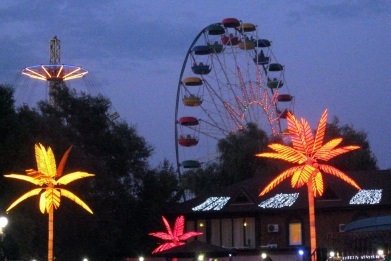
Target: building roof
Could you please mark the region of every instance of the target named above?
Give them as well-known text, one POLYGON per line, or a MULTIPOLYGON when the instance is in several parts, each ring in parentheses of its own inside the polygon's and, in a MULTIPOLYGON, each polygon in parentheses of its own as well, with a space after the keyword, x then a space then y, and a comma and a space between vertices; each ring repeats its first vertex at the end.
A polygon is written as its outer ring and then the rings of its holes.
MULTIPOLYGON (((217 191, 212 191, 207 195, 197 197, 174 206, 169 212, 174 213, 180 213, 188 216, 197 215, 219 213, 219 215, 249 212, 274 212, 279 211, 307 209, 308 205, 306 185, 296 190, 290 187, 290 178, 281 183, 264 196, 259 197, 260 192, 274 177, 267 177, 264 178, 256 177, 251 178, 217 191)), ((328 174, 323 174, 324 184, 324 192, 322 196, 315 199, 317 209, 369 207, 383 207, 391 205, 391 170, 382 170, 380 171, 370 171, 346 172, 362 189, 360 191, 340 179, 328 174)))
POLYGON ((349 223, 344 226, 344 231, 347 232, 356 232, 377 231, 390 231, 391 229, 391 215, 386 215, 388 216, 379 216, 361 219, 349 223))

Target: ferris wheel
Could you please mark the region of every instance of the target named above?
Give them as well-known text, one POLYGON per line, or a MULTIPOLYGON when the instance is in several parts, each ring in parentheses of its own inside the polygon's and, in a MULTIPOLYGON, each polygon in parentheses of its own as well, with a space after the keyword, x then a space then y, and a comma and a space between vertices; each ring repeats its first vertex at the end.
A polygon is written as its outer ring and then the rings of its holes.
POLYGON ((198 168, 203 164, 217 157, 217 141, 232 133, 240 132, 251 122, 256 124, 258 128, 273 136, 280 135, 284 127, 287 111, 293 111, 294 96, 290 93, 284 77, 284 66, 278 62, 272 50, 271 41, 258 37, 258 27, 251 23, 245 23, 235 18, 225 18, 219 23, 212 24, 204 28, 195 38, 191 44, 185 57, 180 74, 177 90, 175 113, 175 138, 176 158, 178 169, 180 173, 187 169, 198 168))

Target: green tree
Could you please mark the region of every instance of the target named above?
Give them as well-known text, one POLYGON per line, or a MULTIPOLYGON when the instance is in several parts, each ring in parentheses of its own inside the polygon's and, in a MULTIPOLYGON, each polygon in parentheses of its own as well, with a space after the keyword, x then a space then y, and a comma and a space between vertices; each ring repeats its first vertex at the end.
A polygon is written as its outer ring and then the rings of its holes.
MULTIPOLYGON (((86 255, 92 259, 101 260, 125 257, 131 254, 131 250, 143 244, 143 242, 137 242, 141 235, 133 233, 134 224, 142 223, 142 217, 138 215, 137 210, 141 199, 138 194, 139 183, 150 181, 142 178, 150 172, 148 161, 153 149, 144 138, 138 135, 135 128, 120 120, 113 120, 110 116, 111 101, 101 96, 93 97, 83 93, 79 94, 62 84, 58 84, 52 93, 55 103, 41 102, 34 108, 23 106, 14 110, 14 102, 10 90, 0 88, 0 99, 4 99, 3 105, 7 104, 9 120, 5 122, 6 117, 0 117, 0 126, 4 126, 0 131, 9 132, 3 135, 2 144, 9 144, 9 148, 0 147, 0 155, 2 174, 13 172, 24 172, 25 168, 35 165, 31 155, 35 143, 42 142, 60 153, 73 144, 72 153, 68 159, 67 172, 71 172, 81 168, 97 176, 86 184, 72 184, 70 189, 77 194, 83 194, 96 215, 89 217, 83 212, 67 206, 56 211, 56 223, 55 230, 56 236, 55 255, 58 260, 80 259, 82 255, 86 255)), ((15 243, 12 256, 16 258, 34 259, 45 259, 45 238, 39 237, 46 229, 44 220, 33 220, 34 226, 24 226, 32 222, 31 216, 40 216, 33 202, 21 206, 10 214, 11 223, 8 229, 7 240, 15 243), (18 242, 23 242, 23 246, 17 246, 18 242)), ((9 195, 16 195, 29 188, 24 186, 16 187, 0 177, 0 185, 8 191, 0 191, 5 196, 0 199, 1 204, 5 206, 11 202, 9 195)), ((168 192, 161 195, 162 202, 168 196, 168 192)))
POLYGON ((2 174, 5 170, 6 162, 8 155, 12 150, 13 143, 10 139, 6 139, 3 137, 10 137, 14 130, 16 115, 14 107, 13 91, 11 87, 6 85, 0 85, 0 120, 1 118, 0 125, 0 135, 3 139, 0 139, 0 149, 1 147, 0 156, 0 170, 2 174))
POLYGON ((137 178, 136 186, 137 208, 135 211, 138 217, 138 223, 132 228, 138 231, 136 239, 135 237, 132 241, 139 244, 134 249, 140 253, 147 248, 150 254, 152 250, 156 245, 156 240, 147 235, 153 230, 159 228, 161 221, 160 217, 162 216, 169 206, 179 201, 182 195, 182 190, 179 186, 177 174, 172 165, 166 159, 154 169, 150 170, 145 174, 141 175, 137 178))
POLYGON ((342 137, 343 141, 341 145, 345 146, 349 144, 355 144, 361 147, 361 150, 352 151, 351 153, 345 154, 330 160, 330 164, 342 170, 349 171, 357 171, 374 170, 378 170, 376 155, 371 151, 369 142, 367 137, 367 133, 362 130, 356 130, 350 125, 341 125, 338 117, 334 116, 331 123, 327 124, 326 128, 325 141, 328 141, 334 138, 338 137, 342 137))
POLYGON ((260 171, 262 160, 254 156, 257 152, 267 149, 268 139, 267 134, 262 130, 258 129, 256 125, 252 123, 248 123, 245 128, 240 132, 228 135, 225 139, 220 140, 217 145, 220 156, 221 172, 222 184, 229 185, 236 183, 253 176, 260 171))
POLYGON ((221 170, 220 165, 216 162, 208 163, 201 168, 196 169, 187 171, 183 173, 183 174, 180 178, 180 182, 181 186, 185 191, 185 197, 186 199, 201 195, 206 194, 214 190, 225 187, 225 182, 221 176, 221 170))
POLYGON ((217 149, 219 153, 219 157, 216 161, 212 161, 204 164, 202 168, 191 170, 184 172, 181 178, 181 184, 186 191, 189 191, 191 196, 199 196, 212 190, 219 189, 238 182, 256 175, 264 175, 268 173, 270 168, 266 165, 267 159, 262 159, 255 157, 255 154, 266 149, 269 139, 266 133, 262 130, 258 129, 256 125, 252 123, 248 123, 245 129, 240 132, 230 134, 224 139, 218 140, 217 149))

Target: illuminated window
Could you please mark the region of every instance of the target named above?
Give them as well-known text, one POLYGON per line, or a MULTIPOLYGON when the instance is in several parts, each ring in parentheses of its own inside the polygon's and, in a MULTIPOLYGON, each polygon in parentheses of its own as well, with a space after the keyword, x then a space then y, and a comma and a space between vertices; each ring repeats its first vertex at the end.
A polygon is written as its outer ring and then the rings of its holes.
POLYGON ((302 245, 302 227, 301 223, 297 222, 293 222, 295 223, 289 223, 289 244, 292 245, 302 245))

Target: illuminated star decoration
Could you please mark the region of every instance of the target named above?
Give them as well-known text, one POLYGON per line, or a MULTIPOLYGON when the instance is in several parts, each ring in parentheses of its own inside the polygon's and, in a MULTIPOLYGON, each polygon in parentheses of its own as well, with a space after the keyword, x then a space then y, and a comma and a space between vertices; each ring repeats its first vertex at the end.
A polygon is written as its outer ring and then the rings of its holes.
POLYGON ((299 193, 286 194, 280 193, 271 198, 260 203, 258 206, 262 208, 278 208, 289 207, 293 205, 296 201, 299 195, 299 193))
POLYGON ((195 207, 192 208, 193 211, 202 211, 217 210, 221 210, 226 204, 229 201, 230 197, 209 197, 208 199, 199 205, 195 207))
POLYGON ((166 242, 160 245, 160 246, 153 250, 152 254, 166 250, 177 246, 184 245, 185 243, 184 241, 190 238, 196 236, 204 234, 201 232, 197 232, 193 231, 185 233, 184 232, 185 220, 184 216, 181 216, 177 217, 175 222, 174 229, 172 230, 168 222, 164 216, 162 216, 162 219, 167 230, 167 232, 153 232, 148 234, 150 235, 164 240, 168 242, 166 242))
POLYGON ((364 189, 360 191, 350 200, 349 204, 379 204, 382 197, 382 189, 376 189, 366 190, 364 189))

